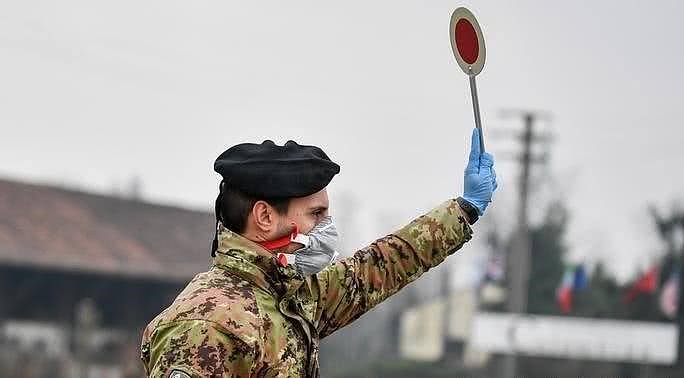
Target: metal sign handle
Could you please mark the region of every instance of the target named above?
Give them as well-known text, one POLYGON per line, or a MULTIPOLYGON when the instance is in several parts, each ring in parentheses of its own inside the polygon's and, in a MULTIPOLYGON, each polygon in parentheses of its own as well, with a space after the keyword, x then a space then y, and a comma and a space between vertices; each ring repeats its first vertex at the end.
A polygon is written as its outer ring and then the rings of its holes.
POLYGON ((485 148, 484 144, 480 113, 478 97, 476 83, 476 75, 468 75, 469 79, 473 109, 475 122, 475 126, 479 129, 479 137, 480 149, 481 153, 485 153, 485 148))

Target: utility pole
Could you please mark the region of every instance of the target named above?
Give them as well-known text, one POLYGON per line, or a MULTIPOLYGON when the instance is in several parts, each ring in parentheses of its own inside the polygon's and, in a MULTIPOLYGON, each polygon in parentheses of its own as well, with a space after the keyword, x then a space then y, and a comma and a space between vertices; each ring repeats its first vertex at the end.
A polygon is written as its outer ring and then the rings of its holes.
MULTIPOLYGON (((542 118, 547 118, 546 114, 523 110, 520 111, 504 111, 501 116, 521 116, 524 123, 524 131, 517 137, 522 145, 522 152, 518 159, 520 163, 519 192, 517 215, 517 225, 514 232, 510 251, 507 258, 507 275, 509 291, 507 309, 511 314, 522 314, 526 312, 531 259, 531 248, 528 213, 529 203, 531 165, 544 157, 534 157, 532 150, 533 144, 541 139, 534 131, 536 121, 542 118)), ((516 346, 514 337, 515 333, 513 328, 509 334, 511 338, 512 353, 504 358, 502 377, 512 378, 516 376, 517 366, 516 346)))

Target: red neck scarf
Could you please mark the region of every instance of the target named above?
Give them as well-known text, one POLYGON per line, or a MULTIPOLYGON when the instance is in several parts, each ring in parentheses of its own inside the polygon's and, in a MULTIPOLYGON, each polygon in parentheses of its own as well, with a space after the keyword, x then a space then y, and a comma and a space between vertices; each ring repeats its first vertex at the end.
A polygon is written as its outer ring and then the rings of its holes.
MULTIPOLYGON (((293 225, 294 229, 291 233, 275 240, 269 241, 259 242, 260 245, 267 249, 271 251, 284 247, 290 244, 294 238, 298 235, 298 227, 295 225, 293 225)), ((284 253, 279 253, 277 257, 278 263, 283 267, 288 265, 287 258, 284 253)))

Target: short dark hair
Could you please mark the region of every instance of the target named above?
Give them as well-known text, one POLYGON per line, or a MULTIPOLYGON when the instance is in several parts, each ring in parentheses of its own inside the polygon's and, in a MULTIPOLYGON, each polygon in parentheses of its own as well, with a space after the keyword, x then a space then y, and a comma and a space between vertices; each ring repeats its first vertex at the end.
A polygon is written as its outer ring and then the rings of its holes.
POLYGON ((247 220, 256 202, 262 200, 274 207, 279 214, 284 214, 288 211, 291 199, 289 198, 259 198, 248 195, 224 183, 221 186, 221 192, 217 198, 216 215, 217 219, 221 221, 224 226, 233 232, 244 233, 247 220))

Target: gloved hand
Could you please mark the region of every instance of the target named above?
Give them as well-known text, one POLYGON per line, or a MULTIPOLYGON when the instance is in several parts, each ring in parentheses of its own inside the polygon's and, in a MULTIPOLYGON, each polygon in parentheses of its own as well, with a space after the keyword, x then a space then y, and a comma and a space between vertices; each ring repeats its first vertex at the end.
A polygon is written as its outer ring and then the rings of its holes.
POLYGON ((497 187, 496 174, 493 167, 494 163, 493 155, 486 153, 480 153, 479 135, 480 131, 478 128, 474 128, 472 133, 471 142, 471 148, 468 163, 464 173, 464 191, 463 198, 478 209, 479 217, 483 215, 486 208, 492 199, 492 196, 497 187))

